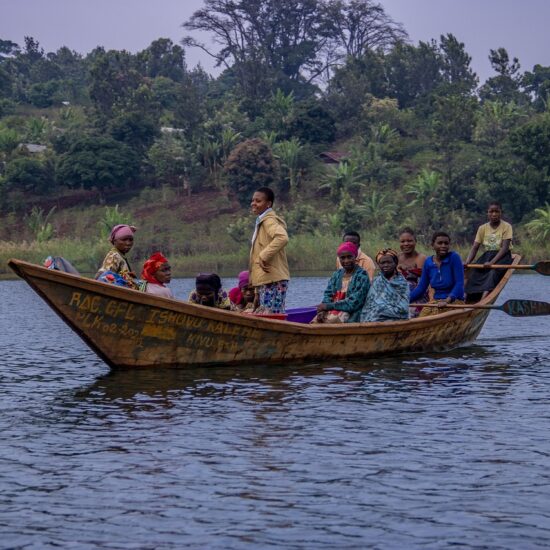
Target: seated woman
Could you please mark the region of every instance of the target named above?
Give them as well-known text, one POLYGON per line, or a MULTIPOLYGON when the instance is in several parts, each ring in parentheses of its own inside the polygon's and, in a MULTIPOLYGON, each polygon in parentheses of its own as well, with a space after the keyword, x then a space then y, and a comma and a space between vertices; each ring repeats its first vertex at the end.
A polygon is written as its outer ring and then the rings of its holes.
POLYGON ((418 286, 411 292, 410 301, 414 303, 423 296, 430 286, 433 290, 436 307, 424 307, 419 317, 437 314, 442 312, 445 305, 449 303, 464 304, 464 270, 461 258, 456 252, 450 250, 450 237, 446 232, 438 231, 432 235, 432 247, 435 253, 426 259, 418 286))
MULTIPOLYGON (((398 269, 406 280, 411 291, 415 289, 420 279, 426 258, 425 254, 416 251, 417 240, 414 232, 410 227, 405 227, 399 234, 400 252, 398 258, 399 260, 398 269)), ((424 296, 418 299, 416 303, 425 303, 429 301, 429 296, 427 291, 424 296)), ((421 308, 411 308, 411 317, 416 317, 421 313, 421 308)))
POLYGON ((140 286, 140 290, 153 295, 174 299, 175 298, 171 290, 166 285, 171 281, 171 267, 166 258, 159 252, 155 252, 145 263, 141 275, 143 281, 140 286))
POLYGON ((195 289, 189 295, 189 302, 205 306, 228 310, 234 309, 232 306, 227 293, 222 287, 221 280, 217 274, 213 273, 207 274, 199 274, 196 278, 195 289))
POLYGON ((489 221, 478 228, 473 245, 465 262, 467 264, 472 262, 480 247, 484 247, 484 252, 474 263, 484 264, 484 269, 473 269, 469 272, 465 290, 470 297, 480 293, 482 298, 495 288, 505 274, 505 269, 489 269, 492 264, 508 265, 512 263, 512 255, 511 255, 513 232, 512 226, 501 219, 502 213, 502 208, 499 202, 491 202, 488 206, 487 216, 489 221))
POLYGON ((312 323, 331 323, 358 322, 361 310, 370 287, 370 281, 368 273, 362 268, 357 265, 356 260, 358 253, 358 246, 351 242, 344 242, 338 247, 337 254, 342 268, 333 273, 329 281, 321 304, 317 306, 317 315, 312 323))
POLYGON ((383 249, 377 253, 376 259, 380 272, 375 278, 369 292, 360 317, 361 322, 379 322, 409 319, 409 285, 398 269, 398 253, 391 249, 383 249))
POLYGON ((245 311, 252 312, 254 308, 255 293, 254 288, 250 283, 248 271, 242 271, 238 277, 238 286, 233 288, 229 292, 229 297, 231 302, 235 307, 237 311, 245 311))
POLYGON ((124 224, 120 224, 113 227, 109 239, 112 245, 95 277, 99 281, 127 287, 133 289, 139 289, 139 282, 135 274, 130 267, 126 255, 131 249, 134 243, 134 239, 133 235, 137 229, 133 226, 124 224))

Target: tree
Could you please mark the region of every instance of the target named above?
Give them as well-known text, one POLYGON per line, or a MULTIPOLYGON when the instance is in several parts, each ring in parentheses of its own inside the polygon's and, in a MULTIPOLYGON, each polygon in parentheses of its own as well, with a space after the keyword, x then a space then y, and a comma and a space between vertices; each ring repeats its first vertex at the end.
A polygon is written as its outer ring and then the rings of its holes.
POLYGON ((152 145, 147 154, 147 161, 153 169, 155 178, 158 183, 169 183, 174 184, 181 183, 189 185, 187 181, 193 176, 196 171, 198 163, 195 152, 192 147, 192 144, 183 139, 167 135, 163 135, 152 145))
POLYGON ((550 198, 550 114, 545 114, 521 126, 511 133, 510 140, 512 151, 524 161, 531 170, 526 175, 526 181, 530 181, 530 186, 532 191, 537 198, 537 204, 542 204, 550 198))
POLYGON ((7 59, 11 59, 14 57, 20 52, 20 48, 18 44, 10 40, 6 40, 0 39, 0 63, 4 63, 7 59))
POLYGON ((539 170, 529 165, 523 160, 515 155, 508 139, 495 148, 491 155, 483 158, 476 175, 477 182, 476 189, 477 201, 486 204, 488 200, 495 200, 500 202, 508 216, 514 221, 518 222, 535 208, 545 201, 538 198, 538 190, 548 186, 539 170))
POLYGON ((117 204, 113 207, 105 206, 103 217, 97 222, 100 234, 101 241, 107 241, 113 227, 120 224, 132 224, 131 216, 119 210, 119 205, 117 204))
POLYGON ((284 176, 289 183, 291 198, 296 199, 302 171, 304 167, 303 151, 303 147, 297 138, 276 143, 274 151, 275 156, 279 159, 284 176))
POLYGON ((151 43, 149 47, 136 55, 136 61, 139 72, 144 76, 151 78, 163 77, 168 78, 176 82, 182 82, 186 72, 185 54, 182 47, 173 43, 170 39, 164 38, 159 38, 151 43))
POLYGON ((289 81, 299 82, 311 80, 322 73, 331 62, 324 60, 321 54, 329 43, 330 35, 324 8, 320 0, 205 0, 204 8, 197 10, 183 26, 189 31, 207 32, 213 36, 213 41, 221 46, 220 51, 214 51, 190 35, 183 40, 184 45, 200 48, 216 60, 218 66, 222 65, 233 70, 242 92, 248 99, 255 100, 266 97, 273 84, 279 82, 282 88, 288 87, 289 81))
POLYGON ((8 191, 21 191, 27 193, 36 193, 38 194, 46 192, 53 184, 53 178, 48 166, 44 163, 36 159, 25 157, 19 157, 13 159, 7 163, 5 171, 5 186, 8 191))
POLYGON ((441 62, 439 49, 435 41, 427 42, 420 41, 417 47, 403 43, 398 43, 385 58, 385 68, 390 92, 390 96, 398 99, 400 107, 404 108, 417 105, 433 93, 443 81, 443 77, 441 73, 441 62))
POLYGON ((16 149, 20 142, 20 137, 16 130, 8 128, 0 128, 0 159, 4 160, 8 158, 11 153, 16 149))
POLYGON ((349 195, 350 192, 355 192, 364 187, 364 184, 361 180, 362 178, 359 172, 357 164, 351 160, 345 160, 340 162, 335 170, 331 170, 326 176, 323 183, 319 186, 319 190, 329 190, 333 200, 340 202, 345 194, 349 195))
POLYGON ((478 77, 471 67, 471 56, 466 53, 464 43, 458 41, 456 37, 450 33, 446 35, 441 35, 439 48, 441 63, 441 72, 444 80, 447 84, 454 94, 462 94, 469 95, 473 93, 478 83, 478 77))
POLYGON ((422 210, 425 210, 429 204, 435 203, 437 199, 437 194, 439 190, 441 182, 441 175, 436 172, 423 169, 420 174, 417 175, 416 179, 404 186, 405 193, 415 196, 408 204, 409 207, 418 207, 422 210))
POLYGON ((361 227, 363 220, 363 212, 361 207, 357 205, 354 199, 345 190, 341 196, 336 213, 335 219, 333 220, 333 224, 338 226, 337 229, 341 232, 353 227, 361 227))
POLYGON ((437 96, 435 103, 435 110, 432 121, 432 128, 436 144, 443 154, 447 187, 451 188, 453 180, 454 165, 455 157, 461 141, 471 141, 475 120, 476 99, 461 95, 437 96))
POLYGON ((340 133, 346 135, 354 133, 357 129, 357 121, 362 114, 363 109, 373 96, 378 97, 386 97, 391 95, 385 65, 387 60, 381 52, 368 52, 359 59, 349 58, 344 65, 335 69, 332 77, 329 82, 326 96, 329 107, 340 133))
POLYGON ((374 228, 379 227, 386 223, 390 217, 396 213, 397 207, 392 201, 390 196, 386 193, 382 193, 376 190, 372 190, 371 193, 365 196, 361 205, 362 210, 365 216, 365 220, 369 226, 374 228))
POLYGON ((56 168, 56 177, 59 183, 73 188, 82 187, 88 189, 96 187, 101 191, 117 186, 124 186, 137 176, 139 169, 139 156, 127 145, 108 137, 91 136, 80 139, 73 144, 69 151, 61 156, 56 168))
POLYGON ((497 74, 497 76, 489 78, 481 88, 479 93, 482 100, 489 100, 507 102, 513 101, 519 104, 526 103, 527 99, 524 93, 520 91, 522 77, 520 74, 520 64, 518 58, 514 57, 511 61, 506 48, 499 48, 496 50, 490 49, 489 59, 493 69, 497 74))
POLYGON ((344 57, 358 60, 368 53, 376 51, 387 51, 398 42, 407 40, 408 36, 403 26, 392 19, 385 11, 383 6, 373 0, 353 0, 349 1, 333 0, 328 3, 327 17, 330 21, 336 42, 343 50, 344 57))
POLYGON ((29 103, 40 108, 46 108, 52 106, 55 102, 55 96, 59 90, 60 86, 59 81, 51 80, 44 83, 39 83, 31 85, 27 95, 29 103))
POLYGON ((494 148, 507 137, 513 129, 526 115, 515 103, 504 103, 497 101, 486 101, 481 106, 476 117, 476 124, 473 136, 476 143, 494 148))
POLYGON ((535 209, 535 219, 526 224, 526 227, 535 240, 541 243, 547 243, 550 238, 550 204, 546 203, 545 204, 544 208, 539 208, 535 209))
POLYGON ((280 135, 287 135, 294 111, 295 104, 293 91, 286 94, 279 88, 273 94, 272 92, 270 99, 266 102, 264 110, 264 117, 267 131, 273 131, 280 135))
POLYGON ((110 117, 115 109, 126 104, 131 91, 137 89, 144 80, 135 67, 135 61, 132 55, 125 51, 117 51, 111 50, 107 52, 102 48, 97 48, 89 54, 87 59, 90 65, 89 76, 90 81, 89 88, 89 93, 93 103, 99 113, 106 117, 110 117))
POLYGON ((109 127, 112 138, 125 143, 134 149, 138 154, 142 155, 147 148, 150 147, 154 140, 159 135, 159 130, 154 121, 144 112, 122 112, 110 121, 109 127))
POLYGON ((303 142, 316 143, 330 143, 334 141, 336 134, 336 128, 335 121, 329 110, 321 103, 313 98, 297 103, 293 112, 290 123, 290 135, 303 142))
POLYGON ((48 241, 53 237, 54 233, 53 227, 50 221, 56 208, 54 205, 45 216, 44 208, 34 206, 29 214, 25 218, 26 223, 33 235, 39 243, 48 241))
POLYGON ((257 138, 244 140, 235 147, 229 156, 224 166, 228 190, 235 194, 241 205, 246 206, 250 203, 251 196, 257 188, 271 185, 275 179, 276 174, 275 161, 272 153, 267 144, 257 138))
POLYGON ((526 91, 534 101, 535 108, 540 111, 548 110, 550 94, 550 67, 537 64, 534 67, 532 72, 527 72, 523 75, 522 84, 526 91))

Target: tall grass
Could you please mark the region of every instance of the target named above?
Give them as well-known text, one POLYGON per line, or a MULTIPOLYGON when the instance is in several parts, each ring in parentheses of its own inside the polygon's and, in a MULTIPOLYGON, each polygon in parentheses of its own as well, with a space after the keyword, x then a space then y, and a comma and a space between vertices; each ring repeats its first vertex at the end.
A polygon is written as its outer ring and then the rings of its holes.
MULTIPOLYGON (((128 255, 131 266, 139 274, 143 263, 153 251, 158 249, 167 253, 175 276, 191 276, 201 272, 216 272, 223 276, 234 276, 240 271, 248 268, 249 256, 249 244, 236 244, 223 232, 224 220, 213 224, 207 232, 193 225, 185 227, 182 235, 170 234, 164 246, 156 242, 145 230, 136 241, 137 245, 128 255)), ((0 241, 0 276, 11 276, 6 262, 12 257, 39 264, 48 256, 62 256, 67 259, 83 274, 89 276, 95 274, 109 248, 109 243, 99 239, 55 238, 47 242, 29 241, 14 242, 10 241, 0 241)), ((291 273, 302 274, 317 272, 329 273, 335 269, 336 250, 341 238, 338 234, 292 234, 287 250, 291 273)), ((550 243, 537 244, 527 238, 523 232, 518 231, 518 241, 513 250, 523 256, 522 262, 530 263, 550 258, 550 243)), ((378 250, 390 246, 398 251, 398 241, 385 239, 376 232, 363 232, 361 249, 373 258, 378 250)), ((469 250, 469 245, 457 245, 452 248, 465 258, 469 250)), ((429 243, 419 243, 418 250, 428 254, 432 253, 429 243)))

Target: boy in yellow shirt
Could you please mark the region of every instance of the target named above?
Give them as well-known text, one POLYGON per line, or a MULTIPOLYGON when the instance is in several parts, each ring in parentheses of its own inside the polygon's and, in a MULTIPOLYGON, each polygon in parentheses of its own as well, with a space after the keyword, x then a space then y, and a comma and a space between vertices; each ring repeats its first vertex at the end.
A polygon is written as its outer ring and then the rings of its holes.
POLYGON ((465 263, 470 264, 482 245, 485 251, 475 262, 484 265, 484 269, 474 269, 468 275, 468 279, 465 289, 466 293, 470 295, 481 293, 483 297, 493 290, 504 275, 505 271, 497 269, 489 269, 492 264, 507 265, 512 263, 511 251, 512 247, 513 229, 509 223, 501 219, 502 209, 500 203, 494 201, 489 204, 487 214, 489 221, 478 228, 474 242, 465 263))

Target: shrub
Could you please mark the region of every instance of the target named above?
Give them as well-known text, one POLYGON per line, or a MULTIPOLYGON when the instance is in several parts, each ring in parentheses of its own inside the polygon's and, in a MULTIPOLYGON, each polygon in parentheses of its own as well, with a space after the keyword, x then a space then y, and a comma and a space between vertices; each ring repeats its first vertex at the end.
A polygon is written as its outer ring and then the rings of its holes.
POLYGON ((235 194, 241 205, 247 206, 255 189, 265 186, 270 186, 274 182, 276 174, 275 161, 271 150, 267 144, 258 138, 254 138, 239 143, 231 152, 224 166, 228 190, 235 194))

